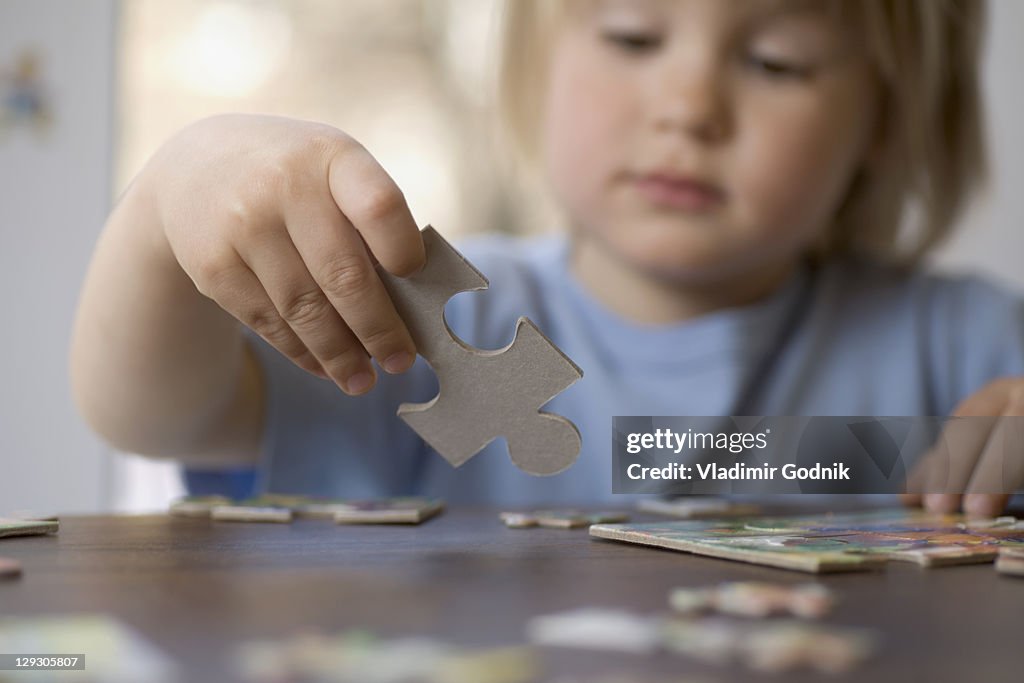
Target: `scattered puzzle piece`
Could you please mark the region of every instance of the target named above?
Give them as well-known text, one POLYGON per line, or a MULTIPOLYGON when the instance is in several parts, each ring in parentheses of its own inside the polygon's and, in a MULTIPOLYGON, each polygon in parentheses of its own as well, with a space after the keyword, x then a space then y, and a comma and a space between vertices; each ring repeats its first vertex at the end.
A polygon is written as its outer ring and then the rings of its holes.
POLYGON ((582 441, 576 426, 566 418, 539 410, 544 404, 582 377, 582 371, 526 318, 518 319, 512 344, 495 352, 473 348, 455 337, 444 320, 444 306, 456 293, 486 289, 489 281, 429 225, 422 233, 426 251, 426 266, 410 278, 398 278, 379 268, 379 274, 420 353, 436 373, 439 384, 439 395, 425 404, 401 404, 397 414, 435 450, 457 468, 496 438, 505 437, 511 459, 517 467, 533 475, 553 475, 566 469, 577 459, 582 441))
POLYGON ((867 658, 875 648, 874 633, 860 629, 828 627, 814 623, 780 620, 760 622, 735 622, 720 617, 690 620, 674 620, 665 624, 663 633, 666 649, 717 665, 739 662, 753 670, 765 672, 782 672, 808 668, 826 673, 841 673, 849 670, 867 658))
POLYGON ((998 547, 993 545, 954 545, 952 546, 941 546, 923 547, 906 550, 896 550, 886 553, 887 557, 892 560, 910 561, 925 567, 940 567, 993 562, 998 554, 998 547))
POLYGON ((648 656, 663 651, 685 655, 711 664, 724 665, 737 662, 757 671, 778 672, 806 669, 835 673, 847 671, 867 658, 874 650, 876 638, 874 633, 863 629, 831 627, 817 623, 788 620, 741 621, 720 617, 673 619, 642 615, 615 609, 586 608, 532 618, 527 624, 527 638, 534 644, 550 647, 578 648, 604 652, 622 652, 648 656))
POLYGON ((257 641, 245 643, 238 647, 234 659, 234 668, 241 679, 252 682, 315 681, 326 683, 531 683, 537 680, 539 665, 532 651, 524 646, 468 650, 429 638, 379 639, 364 631, 351 631, 337 635, 305 634, 278 641, 257 641))
POLYGON ((1007 575, 1024 577, 1024 547, 1004 547, 999 549, 999 554, 995 566, 996 570, 1001 573, 1007 575))
POLYGON ((404 497, 369 500, 335 499, 285 494, 265 494, 250 499, 234 501, 222 496, 208 496, 186 497, 171 504, 169 514, 189 517, 210 518, 220 521, 267 522, 290 522, 297 518, 316 519, 329 519, 340 524, 381 523, 406 524, 419 524, 444 510, 444 500, 404 497))
POLYGON ((527 625, 527 639, 538 645, 643 654, 651 654, 661 646, 661 625, 658 619, 636 615, 624 610, 593 608, 585 608, 531 618, 527 625))
POLYGON ((642 498, 636 503, 639 511, 687 519, 696 519, 748 515, 756 514, 761 510, 757 505, 738 503, 722 498, 702 496, 687 496, 668 499, 662 498, 642 498))
POLYGON ((586 527, 594 524, 623 522, 629 519, 628 514, 617 512, 595 512, 591 513, 575 510, 543 510, 531 512, 503 512, 499 516, 508 528, 527 528, 540 526, 544 528, 567 529, 586 527))
POLYGON ((72 681, 114 683, 178 683, 183 680, 174 660, 129 626, 108 616, 95 614, 67 614, 69 615, 29 617, 9 616, 0 617, 0 643, 5 653, 30 653, 55 655, 61 653, 85 653, 85 671, 21 672, 7 677, 8 671, 0 672, 0 680, 55 682, 72 681))
POLYGON ((0 557, 0 580, 17 578, 21 576, 22 572, 22 566, 20 562, 11 558, 0 557))
POLYGON ((228 497, 217 495, 212 495, 208 496, 188 496, 173 502, 169 508, 169 513, 173 516, 205 518, 209 518, 213 508, 220 506, 231 505, 232 501, 228 497))
POLYGON ((438 499, 408 498, 397 498, 373 501, 351 501, 340 506, 335 506, 333 521, 339 524, 418 524, 442 512, 445 506, 444 502, 438 499))
POLYGON ((211 519, 217 521, 246 522, 287 523, 292 522, 293 516, 291 509, 280 507, 260 507, 245 505, 224 505, 213 507, 210 514, 211 519))
POLYGON ((41 520, 22 520, 16 519, 0 518, 0 537, 55 534, 58 530, 59 526, 59 521, 41 520))
POLYGON ((804 584, 790 585, 759 582, 727 582, 714 587, 704 588, 677 588, 670 593, 670 605, 678 612, 689 614, 713 611, 723 614, 761 618, 777 614, 786 614, 802 618, 818 619, 829 612, 834 604, 834 597, 831 591, 818 584, 804 584))

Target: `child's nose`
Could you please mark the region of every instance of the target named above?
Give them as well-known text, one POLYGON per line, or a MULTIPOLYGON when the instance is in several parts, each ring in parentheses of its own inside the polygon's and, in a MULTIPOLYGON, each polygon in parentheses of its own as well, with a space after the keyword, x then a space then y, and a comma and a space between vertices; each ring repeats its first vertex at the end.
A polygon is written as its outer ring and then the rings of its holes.
POLYGON ((656 126, 660 131, 681 133, 704 143, 720 142, 729 135, 731 128, 730 113, 723 80, 717 69, 712 64, 696 64, 683 68, 667 69, 663 78, 659 80, 657 91, 656 126))

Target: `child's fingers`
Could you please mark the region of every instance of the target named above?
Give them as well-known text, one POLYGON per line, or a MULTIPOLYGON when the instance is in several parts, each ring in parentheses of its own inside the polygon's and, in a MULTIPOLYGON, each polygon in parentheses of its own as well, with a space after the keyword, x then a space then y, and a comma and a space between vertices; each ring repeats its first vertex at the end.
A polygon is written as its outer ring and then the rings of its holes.
POLYGON ((923 503, 923 497, 921 494, 913 493, 904 493, 899 495, 901 502, 904 506, 911 507, 921 507, 923 503))
POLYGON ((405 372, 413 363, 417 352, 411 335, 397 312, 372 263, 360 236, 328 197, 319 201, 298 202, 286 210, 287 226, 294 246, 317 284, 364 349, 389 373, 405 372))
POLYGON ((960 509, 962 497, 960 494, 955 494, 942 493, 938 494, 925 494, 924 499, 924 508, 932 512, 947 513, 954 513, 960 509))
POLYGON ((283 229, 269 230, 260 240, 250 240, 239 253, 259 280, 281 317, 316 358, 327 373, 347 394, 354 395, 366 393, 375 383, 375 374, 365 349, 343 320, 308 270, 287 233, 283 229))
POLYGON ((971 478, 964 501, 964 510, 971 514, 987 516, 999 515, 1009 498, 1008 492, 1015 490, 1024 483, 1024 387, 1020 387, 1008 393, 1006 406, 1002 417, 996 425, 976 466, 971 478))
POLYGON ((963 510, 968 516, 977 517, 998 517, 1005 508, 1010 496, 1005 494, 975 494, 968 494, 964 496, 963 510))
POLYGON ((960 508, 961 494, 965 491, 997 418, 958 415, 947 422, 938 442, 924 461, 924 506, 931 511, 952 513, 960 508))
POLYGON ((401 191, 393 180, 366 149, 353 140, 351 145, 334 155, 329 166, 328 181, 333 199, 343 214, 360 234, 375 258, 387 271, 399 276, 408 276, 418 271, 425 263, 425 250, 421 235, 401 191))
POLYGON ((281 317, 256 276, 239 258, 236 265, 223 269, 217 277, 212 287, 201 287, 200 291, 215 301, 219 306, 256 333, 299 367, 320 377, 328 378, 319 362, 281 317))
POLYGON ((936 457, 935 447, 924 453, 911 469, 907 476, 905 493, 901 494, 901 499, 906 506, 920 506, 923 502, 923 494, 927 492, 926 486, 930 476, 929 469, 935 465, 936 457))
POLYGON ((944 461, 936 446, 924 454, 911 470, 907 478, 906 492, 900 495, 903 505, 917 507, 924 507, 929 482, 933 477, 939 478, 932 472, 933 468, 944 466, 944 461))

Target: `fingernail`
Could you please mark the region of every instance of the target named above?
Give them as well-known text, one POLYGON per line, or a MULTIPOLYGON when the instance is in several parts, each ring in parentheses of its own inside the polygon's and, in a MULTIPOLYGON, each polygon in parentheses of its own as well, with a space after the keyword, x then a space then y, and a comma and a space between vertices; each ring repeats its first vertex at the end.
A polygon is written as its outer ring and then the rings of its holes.
POLYGON ((390 356, 384 361, 382 365, 386 372, 390 374, 399 374, 409 369, 415 359, 410 353, 402 351, 394 354, 390 356))
POLYGON ((346 383, 346 391, 350 394, 356 395, 365 392, 373 385, 374 379, 372 374, 365 372, 359 372, 349 378, 346 383))

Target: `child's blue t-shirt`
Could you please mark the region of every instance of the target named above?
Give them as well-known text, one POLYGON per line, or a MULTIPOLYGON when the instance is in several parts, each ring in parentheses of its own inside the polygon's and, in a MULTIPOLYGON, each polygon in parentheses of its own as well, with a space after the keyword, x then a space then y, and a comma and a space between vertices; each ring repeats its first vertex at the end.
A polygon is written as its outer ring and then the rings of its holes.
POLYGON ((960 401, 995 378, 1024 375, 1024 301, 975 278, 949 278, 917 272, 906 273, 866 261, 844 260, 803 268, 765 302, 722 311, 678 324, 645 326, 624 320, 593 299, 569 273, 567 238, 558 236, 527 240, 504 237, 481 238, 459 248, 490 281, 489 290, 459 294, 447 305, 446 316, 452 330, 470 345, 493 350, 511 343, 517 318, 527 316, 584 370, 584 378, 547 403, 545 410, 566 416, 579 427, 583 445, 578 461, 562 474, 540 478, 524 474, 511 463, 502 440, 494 442, 458 469, 432 451, 395 415, 399 403, 425 401, 436 395, 437 381, 421 358, 404 376, 381 375, 378 385, 365 397, 347 397, 332 383, 304 373, 261 341, 253 341, 266 378, 267 404, 260 467, 248 472, 186 471, 186 482, 191 493, 226 493, 238 496, 265 491, 341 497, 362 497, 411 494, 437 496, 453 502, 504 505, 612 503, 611 418, 620 415, 948 415, 960 401))

